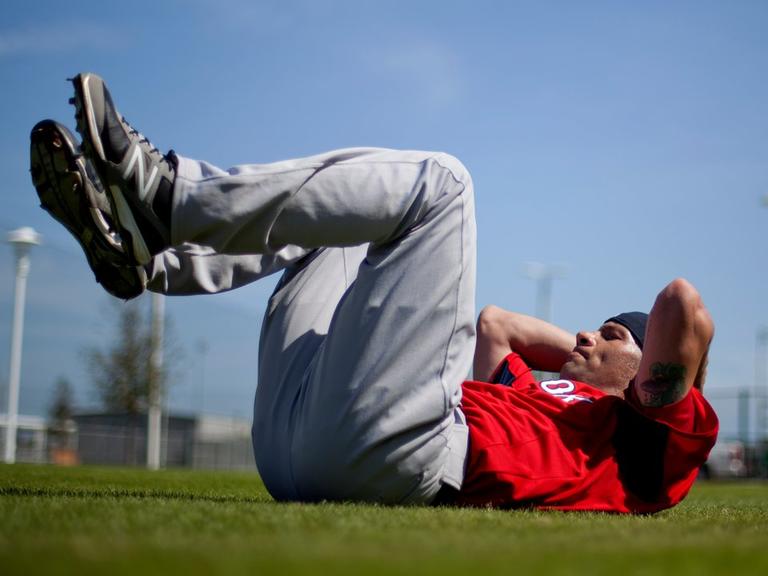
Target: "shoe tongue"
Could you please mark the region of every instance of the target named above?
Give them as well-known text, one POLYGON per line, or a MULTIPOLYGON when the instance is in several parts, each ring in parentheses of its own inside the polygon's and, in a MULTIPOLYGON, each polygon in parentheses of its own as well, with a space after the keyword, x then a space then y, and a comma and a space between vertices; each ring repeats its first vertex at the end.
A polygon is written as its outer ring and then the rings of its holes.
POLYGON ((109 143, 105 150, 105 154, 110 161, 118 164, 122 161, 130 145, 130 140, 126 136, 126 130, 121 121, 121 117, 119 113, 112 102, 111 95, 107 92, 105 95, 105 118, 104 133, 102 135, 102 142, 109 143))
POLYGON ((85 165, 85 169, 87 177, 90 181, 94 189, 93 199, 97 209, 111 218, 111 207, 101 184, 101 182, 90 161, 86 161, 85 165))

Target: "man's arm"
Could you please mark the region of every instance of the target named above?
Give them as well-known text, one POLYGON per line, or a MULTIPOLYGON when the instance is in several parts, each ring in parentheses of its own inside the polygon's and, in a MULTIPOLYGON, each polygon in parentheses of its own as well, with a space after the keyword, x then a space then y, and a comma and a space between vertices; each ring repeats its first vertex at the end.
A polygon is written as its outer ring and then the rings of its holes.
POLYGON ((714 324, 697 290, 686 280, 676 279, 663 289, 658 296, 649 316, 643 353, 638 374, 635 381, 635 394, 642 405, 657 407, 674 403, 682 399, 693 387, 702 388, 706 371, 708 349, 714 333, 714 324))
POLYGON ((534 369, 551 372, 559 372, 568 354, 575 347, 575 336, 556 326, 533 317, 504 310, 496 306, 487 306, 480 313, 477 324, 477 341, 474 358, 473 376, 475 380, 488 381, 501 360, 512 351, 518 353, 534 369))

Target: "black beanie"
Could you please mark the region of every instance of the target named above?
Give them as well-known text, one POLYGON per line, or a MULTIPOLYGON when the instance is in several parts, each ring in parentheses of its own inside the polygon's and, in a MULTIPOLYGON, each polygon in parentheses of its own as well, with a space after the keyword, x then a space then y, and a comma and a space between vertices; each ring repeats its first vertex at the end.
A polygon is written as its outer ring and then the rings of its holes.
POLYGON ((642 349, 644 344, 645 332, 648 318, 648 314, 636 311, 634 312, 626 312, 610 318, 604 322, 615 322, 625 327, 629 330, 637 344, 642 349))

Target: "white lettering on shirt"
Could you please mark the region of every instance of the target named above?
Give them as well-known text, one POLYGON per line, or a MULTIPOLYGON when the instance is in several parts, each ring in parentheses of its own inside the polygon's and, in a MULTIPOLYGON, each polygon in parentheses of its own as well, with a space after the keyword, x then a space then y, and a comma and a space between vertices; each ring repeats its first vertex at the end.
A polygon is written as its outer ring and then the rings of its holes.
POLYGON ((540 382, 539 384, 543 391, 557 397, 566 403, 581 401, 592 402, 592 399, 578 394, 570 394, 575 390, 576 386, 573 382, 566 380, 552 380, 540 382))

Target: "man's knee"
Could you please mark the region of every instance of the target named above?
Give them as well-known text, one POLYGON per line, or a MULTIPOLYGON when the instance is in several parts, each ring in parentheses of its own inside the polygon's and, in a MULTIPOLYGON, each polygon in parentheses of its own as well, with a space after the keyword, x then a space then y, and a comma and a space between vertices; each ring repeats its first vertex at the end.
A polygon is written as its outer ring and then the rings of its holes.
POLYGON ((473 190, 471 175, 465 165, 456 157, 446 153, 441 153, 434 155, 434 161, 440 166, 449 172, 453 180, 461 184, 466 192, 471 194, 473 190))

